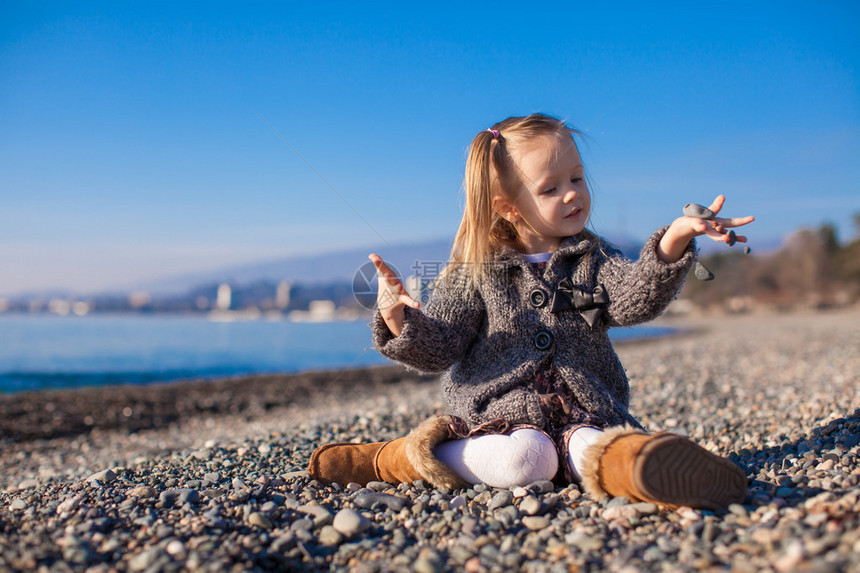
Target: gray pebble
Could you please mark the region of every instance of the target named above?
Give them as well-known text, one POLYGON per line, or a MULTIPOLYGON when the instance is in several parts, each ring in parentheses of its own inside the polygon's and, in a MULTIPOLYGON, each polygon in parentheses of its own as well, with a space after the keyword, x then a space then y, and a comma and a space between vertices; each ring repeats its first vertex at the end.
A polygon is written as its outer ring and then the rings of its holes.
POLYGON ((145 485, 138 485, 129 490, 128 493, 129 497, 134 497, 144 499, 153 497, 156 495, 156 491, 153 487, 145 485))
POLYGON ((88 551, 82 547, 78 546, 68 546, 63 549, 63 559, 68 562, 81 565, 85 565, 95 557, 88 551))
POLYGON ((530 490, 536 493, 543 494, 548 493, 554 491, 555 487, 552 481, 546 480, 539 480, 528 485, 526 489, 530 490))
POLYGON ((444 568, 440 558, 436 553, 431 550, 429 551, 424 551, 416 560, 413 566, 413 570, 417 573, 439 573, 444 570, 444 568))
POLYGON ((282 479, 288 482, 301 478, 306 478, 310 476, 306 470, 298 470, 290 472, 281 475, 282 479))
POLYGON ((643 559, 647 562, 663 562, 666 558, 666 554, 656 546, 653 546, 646 549, 643 554, 643 559))
POLYGON ((698 261, 695 262, 694 269, 694 274, 696 278, 702 281, 709 281, 714 279, 714 274, 698 261))
POLYGON ((513 493, 509 490, 500 490, 493 496, 487 506, 490 511, 503 507, 507 506, 511 504, 513 500, 513 493))
POLYGON ((76 509, 80 506, 81 502, 81 498, 74 496, 76 497, 70 497, 66 499, 59 504, 56 509, 56 513, 60 515, 64 513, 70 512, 76 509))
POLYGON ((378 481, 371 481, 366 484, 367 489, 369 489, 373 491, 380 492, 388 490, 392 488, 392 484, 386 482, 378 481))
POLYGON ((20 482, 17 487, 20 490, 33 488, 38 487, 39 483, 37 479, 31 478, 29 479, 25 479, 20 482))
POLYGON ((91 475, 85 480, 89 483, 97 481, 103 484, 107 484, 112 482, 118 477, 111 469, 107 469, 91 475))
POLYGON ((310 519, 306 518, 302 518, 292 522, 290 525, 290 530, 295 531, 306 530, 304 531, 312 530, 314 526, 314 522, 310 519))
POLYGON ((298 508, 301 504, 300 504, 295 496, 291 494, 286 494, 284 497, 283 505, 290 509, 294 509, 298 508))
POLYGON ((273 501, 267 501, 260 507, 260 511, 265 514, 270 514, 276 511, 279 505, 273 501))
POLYGON ((550 519, 544 516, 526 516, 522 518, 522 522, 529 530, 536 531, 548 528, 551 524, 550 519))
POLYGON ((205 480, 213 484, 218 484, 221 480, 221 474, 218 472, 209 472, 203 475, 205 480))
POLYGON ((394 511, 399 511, 406 507, 408 507, 410 503, 408 499, 388 494, 371 492, 359 494, 353 499, 355 504, 362 508, 369 509, 378 503, 394 511))
POLYGON ((190 454, 190 457, 197 460, 205 460, 209 459, 211 455, 211 451, 208 449, 204 449, 200 450, 196 450, 190 454))
POLYGON ((263 514, 259 512, 252 512, 247 518, 249 524, 254 526, 269 530, 273 528, 273 524, 270 519, 263 514))
POLYGON ((457 495, 450 500, 449 504, 451 509, 455 510, 465 506, 467 502, 466 498, 461 495, 457 495))
POLYGON ((271 550, 277 553, 284 553, 296 546, 296 536, 290 533, 289 533, 278 536, 271 544, 271 550))
POLYGON ((128 566, 130 571, 142 571, 148 569, 163 554, 162 550, 158 548, 151 548, 135 555, 129 561, 128 566))
POLYGON ((729 246, 733 246, 737 241, 737 236, 733 229, 732 231, 731 228, 727 233, 728 240, 727 241, 727 245, 729 246))
POLYGON ((680 547, 679 543, 676 541, 668 538, 664 536, 657 537, 657 546, 660 550, 662 552, 666 554, 672 554, 677 553, 680 547))
POLYGON ((745 517, 749 514, 747 510, 742 504, 733 503, 728 506, 729 512, 738 516, 745 517))
POLYGON ((539 500, 533 496, 527 496, 521 501, 519 506, 520 510, 528 515, 533 516, 538 514, 541 510, 542 505, 540 500, 539 500))
POLYGON ((348 538, 361 533, 371 527, 371 522, 359 512, 350 508, 343 508, 335 516, 333 522, 333 528, 348 538))
POLYGON ((163 491, 159 496, 159 500, 164 506, 169 507, 179 504, 182 505, 186 503, 190 503, 194 504, 199 502, 199 493, 195 490, 188 488, 174 488, 163 491))
POLYGON ((635 508, 638 513, 644 515, 652 515, 658 513, 659 507, 653 503, 645 502, 633 503, 631 507, 635 508))
POLYGON ((15 498, 10 505, 10 509, 18 511, 28 508, 28 504, 23 499, 19 498, 15 498))
POLYGON ((608 508, 625 506, 630 504, 630 500, 625 497, 615 497, 608 500, 606 507, 608 508))
POLYGON ((706 207, 693 203, 688 203, 683 208, 683 215, 690 217, 694 217, 704 219, 712 219, 715 217, 715 213, 706 207))
POLYGON ((311 515, 315 518, 323 518, 330 517, 331 513, 324 507, 319 505, 311 504, 305 504, 296 508, 296 511, 307 514, 311 515))
POLYGON ((509 526, 516 522, 520 517, 520 511, 516 506, 510 505, 494 510, 493 514, 494 518, 508 526, 509 526))
POLYGON ((325 525, 319 530, 318 537, 320 543, 325 546, 335 546, 340 544, 343 540, 343 535, 339 532, 331 525, 325 525))
POLYGON ((590 535, 580 531, 575 531, 566 535, 564 539, 565 543, 575 547, 584 552, 598 551, 604 549, 602 539, 597 536, 590 535))

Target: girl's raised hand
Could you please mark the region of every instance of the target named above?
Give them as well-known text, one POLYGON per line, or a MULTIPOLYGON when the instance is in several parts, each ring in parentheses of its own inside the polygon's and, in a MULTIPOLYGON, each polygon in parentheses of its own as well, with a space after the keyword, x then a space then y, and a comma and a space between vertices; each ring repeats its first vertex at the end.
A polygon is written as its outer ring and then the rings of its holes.
POLYGON ((402 331, 405 318, 404 306, 408 306, 419 309, 420 303, 409 296, 398 277, 378 255, 370 253, 369 258, 377 269, 378 281, 378 290, 377 305, 381 315, 389 329, 394 336, 399 336, 402 331))
MULTIPOLYGON (((679 219, 689 223, 695 235, 694 236, 706 235, 713 240, 720 242, 747 242, 747 238, 742 235, 734 235, 734 241, 727 229, 745 225, 754 221, 754 217, 750 216, 737 218, 727 218, 715 217, 712 219, 705 219, 685 216, 679 219)), ((722 195, 719 195, 708 208, 716 215, 722 208, 726 198, 722 195)))
MULTIPOLYGON (((730 228, 746 225, 754 221, 754 217, 750 216, 737 218, 712 217, 708 219, 686 215, 674 220, 656 248, 660 259, 668 263, 674 262, 680 259, 691 239, 697 236, 706 235, 714 241, 729 243, 739 242, 743 243, 747 242, 747 237, 728 232, 730 228)), ((720 194, 708 208, 716 215, 722 208, 726 198, 720 194)))

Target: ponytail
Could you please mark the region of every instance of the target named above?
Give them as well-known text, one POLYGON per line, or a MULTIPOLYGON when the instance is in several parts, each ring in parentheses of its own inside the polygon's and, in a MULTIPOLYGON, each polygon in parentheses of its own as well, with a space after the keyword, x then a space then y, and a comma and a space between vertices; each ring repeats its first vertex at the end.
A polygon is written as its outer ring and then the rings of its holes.
POLYGON ((543 114, 533 114, 528 116, 508 118, 477 134, 472 140, 467 157, 464 184, 465 201, 463 217, 452 247, 450 262, 440 278, 448 277, 455 267, 467 267, 462 275, 470 285, 476 288, 484 276, 493 254, 505 246, 516 246, 519 241, 519 234, 515 225, 507 220, 492 208, 495 197, 510 195, 519 183, 510 154, 511 148, 540 135, 551 135, 570 138, 578 132, 560 120, 543 114))

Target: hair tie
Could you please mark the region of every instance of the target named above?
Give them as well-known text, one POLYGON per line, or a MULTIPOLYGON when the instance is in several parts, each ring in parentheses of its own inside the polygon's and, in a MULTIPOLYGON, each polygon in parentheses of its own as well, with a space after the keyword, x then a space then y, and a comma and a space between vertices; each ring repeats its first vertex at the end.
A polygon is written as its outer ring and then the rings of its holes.
POLYGON ((492 129, 491 128, 486 130, 491 133, 493 135, 493 139, 496 140, 498 140, 500 136, 500 132, 498 130, 492 129))

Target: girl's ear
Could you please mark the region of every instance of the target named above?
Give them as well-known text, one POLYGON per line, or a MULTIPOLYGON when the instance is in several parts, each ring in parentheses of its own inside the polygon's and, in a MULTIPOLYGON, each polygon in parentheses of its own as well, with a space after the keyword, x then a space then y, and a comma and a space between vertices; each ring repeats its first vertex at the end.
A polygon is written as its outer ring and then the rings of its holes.
POLYGON ((516 222, 518 216, 515 208, 508 200, 500 196, 495 196, 492 201, 492 206, 493 210, 500 214, 502 217, 512 223, 516 222))

